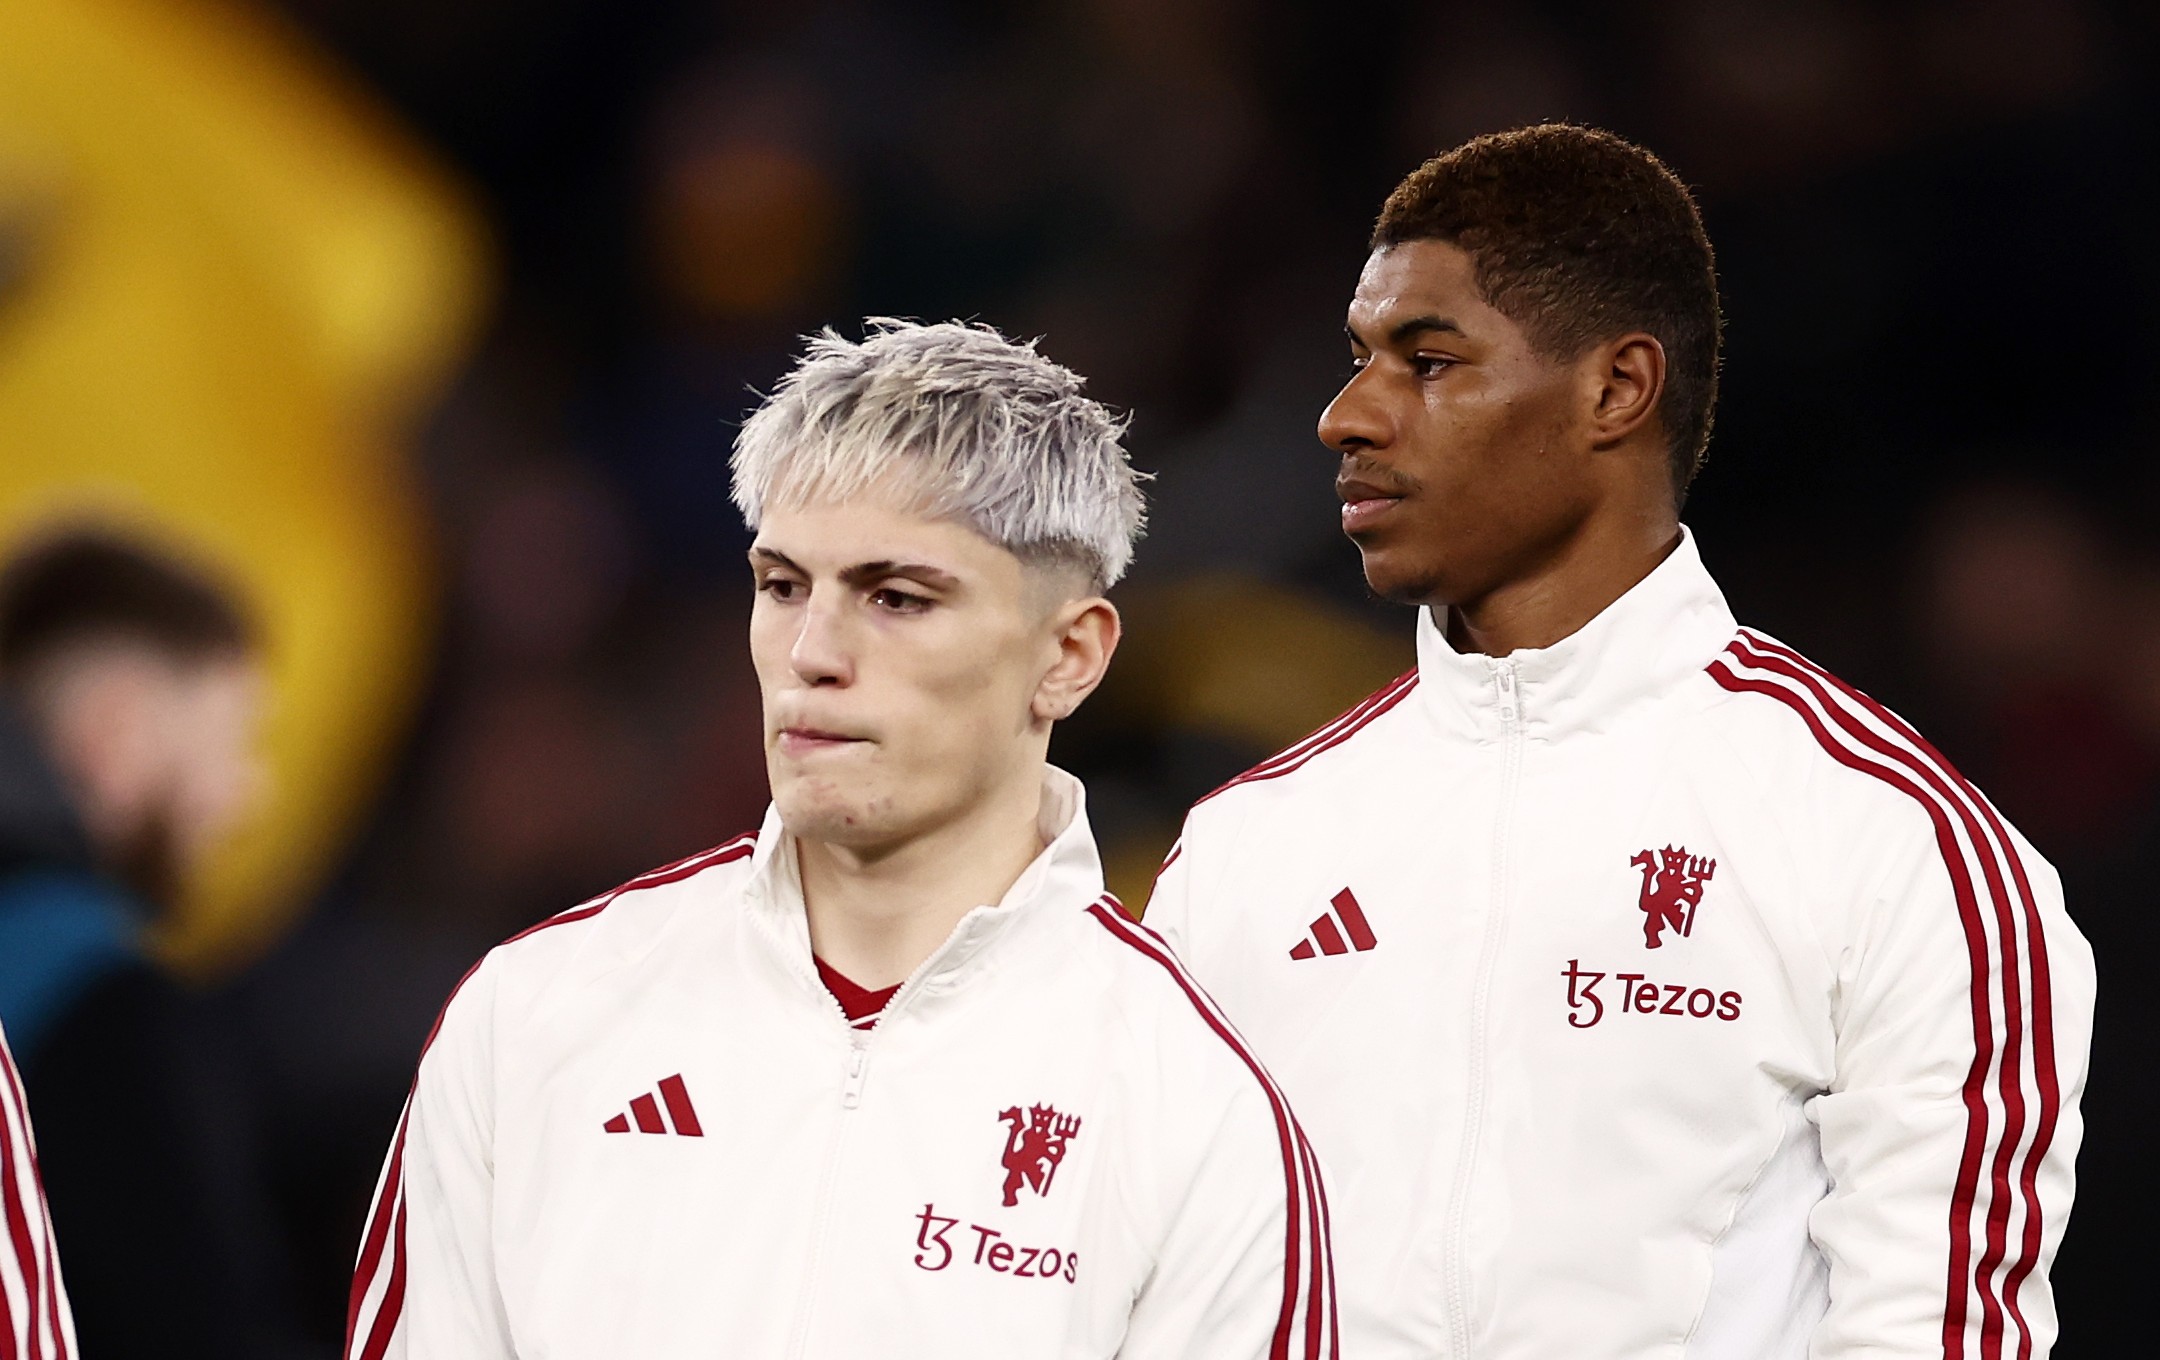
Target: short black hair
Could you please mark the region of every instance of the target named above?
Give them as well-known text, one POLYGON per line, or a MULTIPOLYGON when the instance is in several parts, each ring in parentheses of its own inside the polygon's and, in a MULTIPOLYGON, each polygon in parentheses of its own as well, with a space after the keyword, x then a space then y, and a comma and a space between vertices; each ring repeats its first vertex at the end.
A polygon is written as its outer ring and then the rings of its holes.
POLYGON ((68 646, 87 641, 113 639, 145 644, 179 661, 191 663, 250 653, 255 647, 255 628, 231 596, 210 578, 172 558, 104 528, 68 530, 42 539, 16 557, 0 574, 0 682, 18 683, 26 671, 68 646))
POLYGON ((1540 353, 1570 359, 1601 341, 1638 329, 1657 337, 1668 358, 1663 407, 1675 493, 1684 493, 1705 458, 1717 390, 1722 327, 1712 250, 1689 188, 1652 153, 1608 131, 1550 122, 1481 136, 1424 163, 1401 182, 1386 199, 1370 241, 1374 251, 1415 240, 1441 240, 1469 254, 1480 293, 1487 302, 1522 327, 1540 353))

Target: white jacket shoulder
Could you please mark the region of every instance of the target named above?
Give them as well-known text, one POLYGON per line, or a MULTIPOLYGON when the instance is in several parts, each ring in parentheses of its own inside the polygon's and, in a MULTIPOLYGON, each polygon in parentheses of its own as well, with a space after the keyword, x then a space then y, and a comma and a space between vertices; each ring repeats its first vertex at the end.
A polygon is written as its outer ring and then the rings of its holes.
POLYGON ((514 935, 490 951, 475 971, 492 975, 493 987, 502 1000, 527 999, 610 971, 663 945, 685 913, 733 903, 749 877, 757 833, 745 833, 719 845, 641 875, 514 935))
POLYGON ((1744 628, 1706 672, 1713 696, 1691 725, 1705 743, 1705 764, 1727 763, 1752 800, 1815 849, 1839 848, 1841 860, 1856 867, 1900 852, 1938 858, 1946 845, 1960 840, 1998 843, 2052 878, 2043 861, 1966 778, 1902 716, 1772 637, 1744 628))
POLYGON ((1402 746, 1396 739, 1396 725, 1412 720, 1412 708, 1404 703, 1419 685, 1418 672, 1414 669, 1395 678, 1325 724, 1200 798, 1189 813, 1189 825, 1227 826, 1274 807, 1291 806, 1310 795, 1315 785, 1350 776, 1370 761, 1387 759, 1402 746))

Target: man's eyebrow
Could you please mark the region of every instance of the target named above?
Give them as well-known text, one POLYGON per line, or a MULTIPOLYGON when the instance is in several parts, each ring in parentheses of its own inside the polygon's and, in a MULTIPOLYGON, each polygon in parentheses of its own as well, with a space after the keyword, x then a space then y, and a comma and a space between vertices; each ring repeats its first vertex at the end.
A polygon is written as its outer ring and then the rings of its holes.
POLYGON ((840 580, 858 590, 892 577, 904 577, 939 590, 952 590, 960 585, 959 577, 931 564, 886 560, 880 560, 852 565, 839 572, 840 580))
MULTIPOLYGON (((859 590, 891 577, 905 577, 940 590, 953 590, 961 584, 959 577, 944 569, 925 563, 881 559, 852 565, 841 570, 838 577, 846 584, 859 590)), ((774 564, 806 576, 811 574, 785 554, 766 545, 753 545, 748 552, 754 562, 774 564)))
MULTIPOLYGON (((1387 332, 1388 343, 1399 345, 1424 334, 1435 332, 1446 332, 1460 336, 1465 333, 1455 321, 1448 318, 1429 314, 1413 317, 1395 324, 1387 332)), ((1359 333, 1356 327, 1346 323, 1343 332, 1353 345, 1369 347, 1369 343, 1359 333)))
POLYGON ((1418 336, 1432 332, 1448 332, 1459 336, 1464 334, 1461 327, 1451 319, 1429 314, 1410 318, 1396 324, 1389 329, 1388 336, 1391 343, 1400 344, 1418 336))

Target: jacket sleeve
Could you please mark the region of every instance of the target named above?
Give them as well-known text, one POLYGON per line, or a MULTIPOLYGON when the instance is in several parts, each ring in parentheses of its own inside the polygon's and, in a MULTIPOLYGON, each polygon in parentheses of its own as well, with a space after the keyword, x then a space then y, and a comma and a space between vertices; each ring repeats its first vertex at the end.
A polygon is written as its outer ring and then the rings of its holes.
POLYGON ((2066 914, 2055 872, 1968 787, 1968 799, 1934 805, 1932 831, 1920 823, 1879 869, 1837 951, 1835 1075, 1831 1087, 1809 1103, 1833 1188, 1811 1217, 1811 1230, 1830 1267, 1830 1308, 1815 1338, 1815 1360, 1927 1356, 1932 1360, 2044 1360, 2057 1330, 2048 1272, 2071 1206, 2094 991, 2092 954, 2066 914))
POLYGON ((0 1352, 11 1356, 74 1355, 76 1336, 54 1246, 52 1228, 38 1172, 35 1143, 23 1086, 4 1037, 0 1032, 0 1220, 0 1334, 0 1352))
POLYGON ((1232 1101, 1183 1193, 1151 1273, 1131 1313, 1119 1360, 1324 1360, 1337 1356, 1332 1258, 1319 1167, 1279 1093, 1255 1067, 1253 1081, 1232 1101))
POLYGON ((1145 925, 1168 942, 1179 955, 1189 961, 1192 956, 1190 907, 1192 891, 1191 867, 1186 858, 1186 844, 1193 831, 1189 816, 1179 839, 1171 848, 1153 883, 1142 916, 1145 925))
POLYGON ((495 969, 493 958, 482 963, 453 994, 423 1052, 416 1079, 388 1155, 362 1242, 349 1302, 346 1360, 512 1360, 515 1353, 496 1279, 493 1246, 493 1048, 495 969))

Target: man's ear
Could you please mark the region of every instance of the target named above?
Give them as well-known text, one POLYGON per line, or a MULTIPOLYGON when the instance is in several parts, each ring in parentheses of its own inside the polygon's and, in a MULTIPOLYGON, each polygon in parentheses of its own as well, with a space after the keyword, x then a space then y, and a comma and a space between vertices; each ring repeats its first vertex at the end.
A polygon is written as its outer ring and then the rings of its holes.
POLYGON ((1055 610, 1050 621, 1056 655, 1039 684, 1031 704, 1031 716, 1039 723, 1053 723, 1070 716, 1102 682, 1121 635, 1122 623, 1115 606, 1100 596, 1090 596, 1066 602, 1055 610))
POLYGON ((1652 420, 1659 406, 1666 380, 1666 358, 1660 341, 1645 332, 1634 332, 1594 348, 1590 380, 1596 397, 1591 416, 1596 446, 1603 449, 1620 443, 1652 420))

